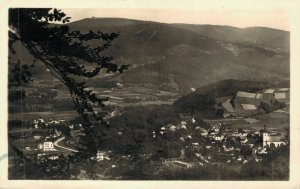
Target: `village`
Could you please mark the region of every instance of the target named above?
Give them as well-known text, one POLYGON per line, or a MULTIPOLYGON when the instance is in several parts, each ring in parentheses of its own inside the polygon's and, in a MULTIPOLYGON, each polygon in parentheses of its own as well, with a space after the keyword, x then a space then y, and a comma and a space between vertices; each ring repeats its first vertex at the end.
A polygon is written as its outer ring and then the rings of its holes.
POLYGON ((179 132, 182 130, 187 130, 180 136, 180 140, 186 144, 185 149, 181 151, 182 155, 180 157, 164 161, 165 165, 169 166, 189 168, 195 166, 203 166, 206 164, 216 164, 225 163, 230 165, 237 164, 243 165, 252 160, 259 162, 270 152, 270 148, 279 148, 288 146, 289 141, 288 136, 289 130, 280 126, 289 124, 287 119, 285 123, 281 120, 278 127, 268 124, 271 122, 265 122, 259 119, 259 116, 267 113, 282 114, 289 114, 289 88, 281 88, 277 89, 267 89, 254 93, 242 91, 238 91, 234 99, 232 96, 226 97, 220 97, 216 99, 217 103, 215 109, 223 109, 223 119, 208 120, 204 120, 209 126, 205 128, 200 126, 191 114, 180 116, 185 119, 176 125, 170 124, 161 128, 160 135, 167 135, 173 132, 179 132), (188 150, 192 150, 193 154, 192 158, 183 157, 188 150), (198 132, 205 140, 200 142, 198 132), (264 103, 267 107, 261 107, 264 103))
MULTIPOLYGON (((283 123, 289 125, 288 120, 282 120, 278 123, 270 124, 270 122, 265 122, 260 116, 268 114, 273 114, 288 115, 289 107, 289 88, 282 88, 278 89, 267 89, 254 93, 242 91, 238 91, 234 99, 232 96, 216 98, 217 103, 215 109, 223 109, 223 118, 217 119, 208 119, 198 120, 191 114, 180 114, 180 122, 174 123, 170 123, 161 127, 159 131, 152 131, 152 141, 154 143, 159 138, 165 141, 175 141, 181 149, 167 149, 178 152, 172 157, 164 158, 160 160, 160 166, 163 167, 187 169, 194 167, 201 167, 209 165, 220 165, 225 164, 233 166, 242 166, 246 164, 250 161, 260 162, 267 156, 271 149, 282 148, 289 146, 288 130, 284 127, 280 127, 283 123), (261 106, 264 102, 269 109, 261 106)), ((47 120, 40 118, 32 121, 31 128, 23 130, 10 130, 9 135, 13 140, 13 144, 30 157, 35 158, 40 161, 56 160, 63 156, 78 152, 79 139, 82 134, 82 125, 79 123, 74 124, 69 121, 51 119, 47 120)), ((107 162, 108 169, 115 169, 118 165, 119 158, 126 160, 131 156, 127 156, 114 154, 109 150, 99 150, 96 156, 90 159, 100 162, 107 162)), ((142 158, 151 156, 151 151, 150 154, 143 154, 138 157, 142 158)), ((113 111, 108 119, 115 116, 117 111, 113 111)), ((117 135, 122 135, 122 131, 115 131, 117 135)))

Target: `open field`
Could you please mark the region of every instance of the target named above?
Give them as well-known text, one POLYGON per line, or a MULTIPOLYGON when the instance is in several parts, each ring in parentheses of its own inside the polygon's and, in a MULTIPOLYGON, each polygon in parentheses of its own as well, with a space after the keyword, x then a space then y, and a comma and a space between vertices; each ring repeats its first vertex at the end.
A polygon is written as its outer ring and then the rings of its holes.
POLYGON ((60 148, 54 147, 58 150, 56 151, 48 151, 38 150, 38 144, 43 142, 39 141, 36 141, 31 139, 19 139, 21 140, 16 140, 11 143, 20 150, 24 152, 25 154, 30 155, 41 153, 45 153, 50 155, 51 154, 60 154, 69 155, 73 153, 72 151, 60 148), (25 147, 30 147, 30 150, 25 150, 25 147))
POLYGON ((13 113, 9 114, 9 120, 20 119, 18 120, 29 121, 33 121, 31 120, 42 118, 47 120, 51 119, 64 120, 68 120, 78 116, 77 112, 75 110, 73 111, 66 111, 48 112, 31 112, 17 113, 13 113))
POLYGON ((283 130, 288 127, 289 127, 289 115, 288 113, 276 112, 272 112, 267 114, 261 114, 253 117, 258 120, 257 122, 253 123, 247 123, 244 119, 240 119, 232 122, 230 127, 235 128, 251 129, 251 128, 259 130, 264 128, 264 125, 266 125, 267 129, 273 130, 271 129, 283 130))

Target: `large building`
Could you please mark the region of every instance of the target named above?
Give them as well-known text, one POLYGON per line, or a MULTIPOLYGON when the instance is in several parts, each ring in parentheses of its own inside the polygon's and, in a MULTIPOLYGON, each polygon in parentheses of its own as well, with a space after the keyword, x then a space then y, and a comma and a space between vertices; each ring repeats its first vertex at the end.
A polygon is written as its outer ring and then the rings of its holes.
POLYGON ((275 100, 280 102, 284 102, 285 104, 289 104, 290 96, 290 92, 289 88, 278 88, 274 89, 267 89, 263 92, 262 97, 262 101, 272 104, 275 100))
POLYGON ((257 107, 259 106, 261 102, 262 94, 258 93, 252 93, 240 91, 239 90, 236 96, 235 103, 238 104, 252 104, 256 106, 257 107))
POLYGON ((272 145, 270 144, 274 144, 276 146, 274 147, 279 147, 281 145, 286 145, 286 143, 283 138, 278 135, 273 135, 266 131, 264 131, 263 134, 263 147, 270 146, 272 145))
POLYGON ((262 94, 260 93, 254 93, 239 91, 236 96, 235 103, 234 112, 235 110, 236 115, 241 117, 245 117, 257 114, 259 113, 259 109, 258 108, 261 102, 262 94))

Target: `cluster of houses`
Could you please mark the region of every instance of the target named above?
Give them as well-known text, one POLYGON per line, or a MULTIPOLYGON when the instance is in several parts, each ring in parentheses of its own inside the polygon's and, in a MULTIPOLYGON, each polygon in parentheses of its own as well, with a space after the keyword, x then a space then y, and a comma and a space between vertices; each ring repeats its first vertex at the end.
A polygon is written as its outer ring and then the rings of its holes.
POLYGON ((35 119, 33 122, 34 128, 37 128, 35 129, 39 128, 53 126, 58 125, 65 122, 65 120, 52 120, 52 119, 46 122, 43 118, 38 118, 40 119, 35 119))
POLYGON ((288 88, 281 88, 273 89, 269 88, 271 89, 267 89, 254 93, 250 92, 238 91, 235 98, 231 97, 232 96, 226 97, 222 97, 216 98, 217 106, 216 108, 222 108, 224 112, 223 115, 224 118, 233 117, 246 117, 258 114, 263 112, 264 111, 260 108, 261 102, 263 102, 269 104, 273 104, 274 101, 276 101, 284 103, 287 105, 289 104, 290 93, 290 89, 288 88))
MULTIPOLYGON (((227 128, 225 122, 219 122, 216 124, 211 124, 210 128, 206 129, 200 126, 193 119, 189 121, 182 121, 176 125, 169 124, 161 128, 158 134, 161 135, 167 135, 170 133, 184 130, 183 134, 179 136, 179 141, 183 142, 184 145, 188 141, 190 142, 194 150, 195 156, 199 159, 195 162, 184 162, 184 158, 182 157, 164 162, 165 165, 171 165, 177 167, 177 166, 190 167, 190 165, 195 165, 214 164, 221 161, 221 162, 230 164, 235 163, 247 164, 249 160, 253 159, 257 162, 262 160, 263 156, 268 154, 268 151, 271 147, 276 148, 287 145, 288 141, 280 132, 267 130, 266 128, 259 130, 250 129, 248 130, 227 128), (196 133, 198 133, 204 138, 206 142, 199 142, 196 133), (249 150, 246 154, 244 149, 249 150), (204 150, 206 154, 202 154, 204 150), (186 163, 190 164, 187 166, 186 163)), ((157 137, 156 132, 153 132, 153 137, 157 137)), ((183 149, 182 155, 184 155, 184 151, 183 149)))
MULTIPOLYGON (((37 156, 40 159, 49 152, 58 152, 58 151, 54 146, 54 145, 53 141, 61 137, 63 132, 56 128, 50 126, 57 126, 62 123, 66 121, 64 120, 52 120, 46 121, 42 118, 41 118, 33 120, 33 124, 35 129, 44 128, 48 128, 47 132, 38 130, 29 135, 28 137, 32 139, 32 143, 33 144, 24 146, 24 150, 28 152, 32 152, 35 151, 38 153, 37 156)), ((55 160, 58 155, 52 156, 49 156, 50 159, 55 160)), ((75 125, 70 125, 69 127, 71 130, 74 126, 75 125)))

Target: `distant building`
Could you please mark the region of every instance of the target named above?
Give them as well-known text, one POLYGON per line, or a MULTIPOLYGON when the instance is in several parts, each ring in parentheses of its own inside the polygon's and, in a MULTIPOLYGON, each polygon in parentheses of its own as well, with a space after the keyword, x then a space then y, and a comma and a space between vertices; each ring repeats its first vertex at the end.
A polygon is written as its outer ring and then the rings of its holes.
POLYGON ((215 141, 219 141, 223 140, 224 136, 225 135, 216 134, 218 135, 213 136, 213 140, 215 141))
POLYGON ((235 105, 234 109, 236 116, 243 117, 245 117, 257 114, 259 113, 258 108, 262 100, 262 94, 260 93, 251 93, 247 92, 239 91, 236 96, 235 101, 235 105))
POLYGON ((252 93, 240 91, 239 90, 236 96, 235 103, 236 104, 254 104, 257 108, 260 104, 261 100, 261 94, 259 93, 252 93))
POLYGON ((90 159, 94 159, 98 161, 109 160, 110 160, 108 153, 103 151, 98 151, 96 155, 97 156, 95 156, 90 159))
POLYGON ((56 148, 55 150, 53 142, 44 142, 43 146, 43 150, 46 151, 56 151, 56 148))
POLYGON ((222 106, 222 107, 224 111, 223 116, 224 118, 231 117, 235 117, 236 115, 236 114, 232 105, 230 101, 232 100, 228 99, 220 105, 222 106))
POLYGON ((176 129, 176 126, 173 125, 169 127, 170 131, 174 131, 172 132, 176 131, 177 127, 176 129))
POLYGON ((276 92, 275 94, 274 92, 274 96, 276 100, 285 100, 286 98, 286 93, 282 92, 278 93, 280 92, 276 92))
POLYGON ((274 103, 273 102, 275 99, 275 94, 274 96, 275 89, 267 89, 263 92, 262 97, 262 101, 270 103, 274 103))
POLYGON ((198 129, 200 130, 202 136, 206 137, 208 135, 208 131, 205 129, 203 128, 198 129))
POLYGON ((39 145, 38 143, 38 148, 39 150, 43 150, 43 144, 41 142, 39 145))
POLYGON ((291 90, 288 88, 279 88, 278 91, 282 91, 289 92, 291 90))
POLYGON ((290 93, 289 88, 279 88, 281 89, 277 89, 274 93, 274 96, 275 100, 280 101, 278 102, 283 102, 287 104, 289 104, 290 98, 290 93))
POLYGON ((53 156, 49 156, 48 159, 51 160, 56 160, 60 157, 57 155, 51 155, 53 156))
POLYGON ((279 147, 281 145, 286 145, 286 143, 283 139, 283 138, 278 135, 271 135, 269 132, 265 131, 263 133, 263 147, 270 146, 272 144, 276 145, 275 146, 275 147, 279 147))
POLYGON ((273 89, 267 89, 263 92, 266 94, 273 94, 275 90, 273 89))
POLYGON ((39 135, 35 135, 32 137, 36 140, 38 140, 42 138, 43 137, 39 135))
POLYGON ((235 108, 234 109, 235 111, 237 116, 240 117, 246 117, 259 114, 260 112, 258 108, 253 104, 235 104, 235 108))
POLYGON ((27 145, 24 149, 27 151, 30 151, 32 149, 28 146, 27 145))

